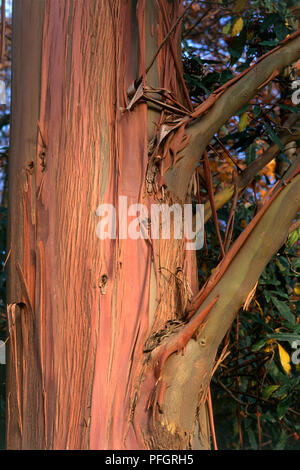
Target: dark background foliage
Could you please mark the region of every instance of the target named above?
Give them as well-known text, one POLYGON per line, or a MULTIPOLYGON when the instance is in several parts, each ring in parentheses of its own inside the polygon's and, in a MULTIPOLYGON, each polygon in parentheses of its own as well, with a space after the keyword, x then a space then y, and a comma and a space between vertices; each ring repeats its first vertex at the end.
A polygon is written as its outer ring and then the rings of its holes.
MULTIPOLYGON (((299 399, 300 385, 299 365, 293 364, 291 357, 294 351, 293 342, 300 339, 299 302, 299 229, 296 229, 285 244, 267 266, 259 280, 255 294, 246 311, 242 309, 220 349, 220 355, 224 348, 225 342, 230 353, 220 365, 212 380, 212 392, 217 442, 220 449, 299 449, 300 413, 299 399)), ((253 61, 273 48, 289 34, 299 28, 299 4, 295 0, 273 1, 222 0, 218 2, 197 2, 192 5, 189 15, 184 22, 183 41, 183 62, 185 77, 193 102, 199 104, 217 88, 248 67, 253 61)), ((220 192, 232 183, 234 175, 262 154, 274 142, 281 150, 279 156, 257 175, 245 191, 239 194, 236 206, 232 242, 236 239, 256 213, 265 194, 282 176, 291 163, 290 158, 280 140, 279 134, 289 116, 300 109, 291 102, 292 83, 299 75, 298 67, 288 67, 269 84, 223 126, 211 142, 212 146, 208 151, 213 176, 215 192, 220 192)), ((220 260, 220 248, 213 221, 209 220, 206 225, 206 248, 198 251, 199 280, 201 287, 220 260)), ((224 241, 232 201, 217 211, 221 234, 224 241)), ((205 203, 209 200, 201 161, 198 170, 200 185, 198 201, 205 203)), ((299 151, 295 150, 295 158, 299 158, 299 151)))

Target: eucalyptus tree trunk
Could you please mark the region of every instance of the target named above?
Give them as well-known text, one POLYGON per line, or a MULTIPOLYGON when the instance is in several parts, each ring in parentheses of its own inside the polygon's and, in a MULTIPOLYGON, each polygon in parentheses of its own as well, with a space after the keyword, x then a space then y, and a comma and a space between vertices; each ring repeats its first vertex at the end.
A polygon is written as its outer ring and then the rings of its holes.
MULTIPOLYGON (((156 58, 158 47, 184 10, 181 1, 153 0, 15 0, 13 16, 13 72, 11 142, 9 177, 9 246, 10 250, 8 287, 9 357, 7 388, 7 436, 9 449, 192 449, 210 448, 210 435, 207 408, 207 394, 218 348, 236 313, 249 294, 265 265, 283 242, 299 205, 300 182, 297 167, 289 184, 281 190, 215 275, 199 303, 195 252, 185 250, 185 239, 127 239, 119 236, 120 226, 116 226, 116 239, 98 239, 99 204, 112 204, 121 213, 120 196, 127 197, 127 204, 182 204, 190 202, 189 189, 194 169, 210 137, 203 123, 218 128, 228 117, 224 108, 226 92, 203 119, 188 127, 175 125, 182 117, 187 118, 191 111, 180 65, 180 20, 156 58), (167 96, 167 106, 174 108, 172 135, 159 141, 156 130, 165 122, 166 102, 161 96, 167 96), (209 320, 198 329, 206 314, 209 320), (163 154, 152 153, 155 145, 163 154), (277 233, 271 229, 277 219, 277 233), (194 315, 187 315, 194 305, 194 315)), ((281 56, 275 56, 250 81, 249 94, 267 80, 269 68, 285 66, 281 56)), ((298 55, 299 41, 291 39, 283 55, 290 63, 298 55)), ((238 95, 236 106, 242 101, 238 95)))

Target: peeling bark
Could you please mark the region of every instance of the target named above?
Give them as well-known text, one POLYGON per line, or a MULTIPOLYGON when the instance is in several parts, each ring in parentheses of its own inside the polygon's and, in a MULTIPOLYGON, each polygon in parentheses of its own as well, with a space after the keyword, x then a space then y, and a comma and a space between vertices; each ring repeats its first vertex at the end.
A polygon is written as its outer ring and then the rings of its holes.
MULTIPOLYGON (((283 241, 299 205, 299 176, 295 176, 275 197, 232 256, 224 259, 227 267, 187 315, 193 294, 198 301, 195 254, 184 250, 185 240, 97 239, 97 206, 103 203, 113 204, 120 211, 119 196, 127 196, 127 204, 142 203, 148 206, 159 201, 167 204, 188 202, 189 169, 196 163, 196 150, 202 131, 196 139, 182 125, 174 132, 178 116, 188 115, 188 101, 175 51, 179 50, 180 22, 146 75, 146 69, 168 31, 182 12, 182 1, 129 0, 95 1, 89 0, 14 0, 13 74, 9 201, 10 212, 9 239, 11 254, 9 262, 8 315, 10 333, 7 406, 8 448, 16 449, 165 449, 208 448, 210 439, 206 400, 217 348, 241 305, 267 262, 283 241), (183 152, 191 152, 191 161, 184 170, 185 185, 179 177, 176 189, 166 176, 177 170, 183 152), (149 100, 132 100, 139 86, 146 87, 149 100), (162 93, 167 93, 168 105, 174 112, 166 122, 166 108, 160 104, 162 93), (279 215, 278 231, 274 234, 271 226, 279 215), (295 203, 283 209, 292 196, 295 203), (270 237, 270 243, 264 244, 264 236, 270 237)), ((225 92, 203 121, 218 126, 224 117, 219 109, 228 98, 225 92)), ((293 60, 294 50, 286 55, 293 60)), ((257 86, 266 79, 263 74, 257 86)), ((292 41, 286 47, 295 47, 292 41)))
MULTIPOLYGON (((158 119, 159 112, 147 109, 147 104, 140 104, 130 112, 121 112, 130 102, 126 92, 138 77, 145 77, 146 63, 154 53, 161 39, 163 20, 153 1, 107 2, 49 0, 44 2, 15 1, 14 14, 14 71, 12 141, 10 172, 10 239, 11 247, 9 303, 13 305, 25 304, 18 317, 25 317, 31 311, 33 346, 30 352, 25 351, 24 336, 18 321, 13 320, 11 338, 20 334, 23 340, 16 342, 17 352, 27 365, 22 372, 11 350, 7 389, 12 390, 8 405, 8 448, 121 448, 144 448, 146 441, 136 435, 130 423, 138 384, 141 379, 144 359, 143 346, 153 325, 162 327, 168 318, 177 318, 178 290, 175 286, 157 308, 158 289, 165 292, 168 279, 155 266, 152 256, 173 273, 179 265, 184 269, 185 255, 180 242, 176 251, 171 243, 152 245, 146 240, 99 240, 96 235, 97 218, 96 209, 102 203, 111 203, 118 208, 118 195, 127 196, 128 204, 142 202, 149 206, 151 199, 145 191, 145 178, 148 162, 148 139, 153 131, 153 118, 158 119), (36 49, 21 49, 29 30, 36 49), (21 83, 25 103, 20 106, 21 83), (21 376, 16 387, 15 367, 21 376), (28 370, 33 361, 37 363, 36 370, 28 370), (22 427, 16 417, 22 415, 22 427)), ((160 53, 158 63, 148 75, 152 85, 167 88, 180 95, 172 52, 169 47, 160 53)), ((170 20, 176 19, 182 7, 179 1, 166 5, 170 20)), ((177 42, 180 37, 180 24, 171 39, 177 42)))

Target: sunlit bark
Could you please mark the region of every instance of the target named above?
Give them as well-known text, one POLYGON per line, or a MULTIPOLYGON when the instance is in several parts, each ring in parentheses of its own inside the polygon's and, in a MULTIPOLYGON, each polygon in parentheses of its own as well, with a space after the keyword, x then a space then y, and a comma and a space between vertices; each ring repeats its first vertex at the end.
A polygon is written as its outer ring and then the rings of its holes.
MULTIPOLYGON (((161 107, 141 100, 129 111, 125 111, 139 82, 172 91, 178 102, 188 106, 175 51, 179 51, 180 22, 172 35, 173 47, 166 44, 146 76, 145 70, 168 31, 167 19, 173 25, 182 11, 181 1, 129 0, 100 1, 84 0, 14 0, 13 74, 9 201, 9 244, 11 248, 8 285, 9 350, 7 408, 7 429, 8 447, 18 449, 166 449, 206 448, 210 445, 206 398, 217 349, 231 322, 268 261, 284 241, 299 206, 300 185, 297 166, 290 182, 281 190, 244 240, 191 319, 186 323, 186 308, 198 290, 194 252, 185 251, 185 240, 99 239, 96 234, 98 206, 103 203, 113 204, 119 212, 119 196, 127 196, 127 204, 142 203, 149 207, 158 200, 151 188, 157 183, 165 204, 189 202, 188 187, 180 178, 175 189, 173 176, 169 188, 162 173, 149 181, 149 154, 151 140, 162 117, 161 107), (276 233, 272 229, 275 220, 279 220, 276 233)), ((225 94, 203 120, 215 128, 229 116, 220 109, 228 98, 225 94)), ((185 181, 190 182, 190 169, 196 164, 196 139, 190 151, 192 165, 183 168, 185 181)), ((186 142, 183 127, 174 132, 178 151, 186 142)), ((263 71, 261 79, 250 84, 251 95, 264 79, 263 71)), ((286 55, 292 62, 297 38, 286 55)), ((282 58, 279 53, 272 58, 281 68, 282 58)), ((160 99, 157 89, 151 98, 160 99)))

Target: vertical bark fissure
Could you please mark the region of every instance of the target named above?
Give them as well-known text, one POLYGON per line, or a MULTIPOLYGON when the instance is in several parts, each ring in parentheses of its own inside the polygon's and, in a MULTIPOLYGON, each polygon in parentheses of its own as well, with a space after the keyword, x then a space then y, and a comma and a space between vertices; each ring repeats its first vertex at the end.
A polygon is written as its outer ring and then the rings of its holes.
MULTIPOLYGON (((147 60, 153 56, 162 39, 163 18, 155 0, 97 2, 86 0, 45 0, 44 7, 32 0, 18 0, 16 13, 15 44, 15 83, 23 84, 24 107, 12 118, 11 184, 10 189, 12 255, 10 261, 10 305, 24 303, 12 326, 12 338, 20 337, 17 354, 28 358, 22 370, 11 350, 9 370, 9 391, 20 381, 19 387, 9 395, 9 446, 15 448, 90 449, 189 448, 198 428, 199 416, 205 416, 203 409, 209 377, 207 372, 213 361, 211 356, 199 359, 201 348, 193 338, 186 345, 187 369, 177 368, 182 354, 173 354, 165 361, 162 376, 156 377, 152 354, 144 350, 145 344, 154 339, 157 332, 182 325, 184 311, 192 291, 196 293, 195 256, 184 249, 185 240, 99 240, 96 235, 97 208, 101 203, 113 204, 119 212, 118 196, 126 196, 128 205, 141 202, 145 204, 178 202, 164 187, 163 173, 174 164, 178 152, 186 143, 185 134, 179 131, 174 142, 164 141, 164 161, 155 194, 147 191, 145 181, 149 162, 148 145, 154 134, 155 123, 162 122, 166 115, 142 102, 128 112, 121 112, 128 104, 127 90, 141 75, 146 85, 168 88, 179 102, 183 101, 172 55, 180 40, 180 24, 172 38, 174 48, 166 43, 149 73, 145 75, 147 60), (39 26, 33 34, 35 50, 17 52, 33 19, 39 26), (187 404, 179 390, 181 386, 186 389, 189 383, 195 392, 187 404), (18 262, 25 281, 23 286, 16 274, 18 262), (22 125, 27 109, 31 110, 29 122, 22 125), (174 413, 187 418, 175 421, 174 413), (22 215, 21 224, 13 211, 22 215), (34 81, 28 68, 34 68, 34 81), (21 377, 15 375, 15 364, 21 377)), ((181 1, 165 2, 171 25, 175 23, 182 10, 181 1)), ((13 104, 19 97, 19 89, 13 88, 13 104)), ((207 441, 207 433, 204 429, 202 439, 207 441)))

